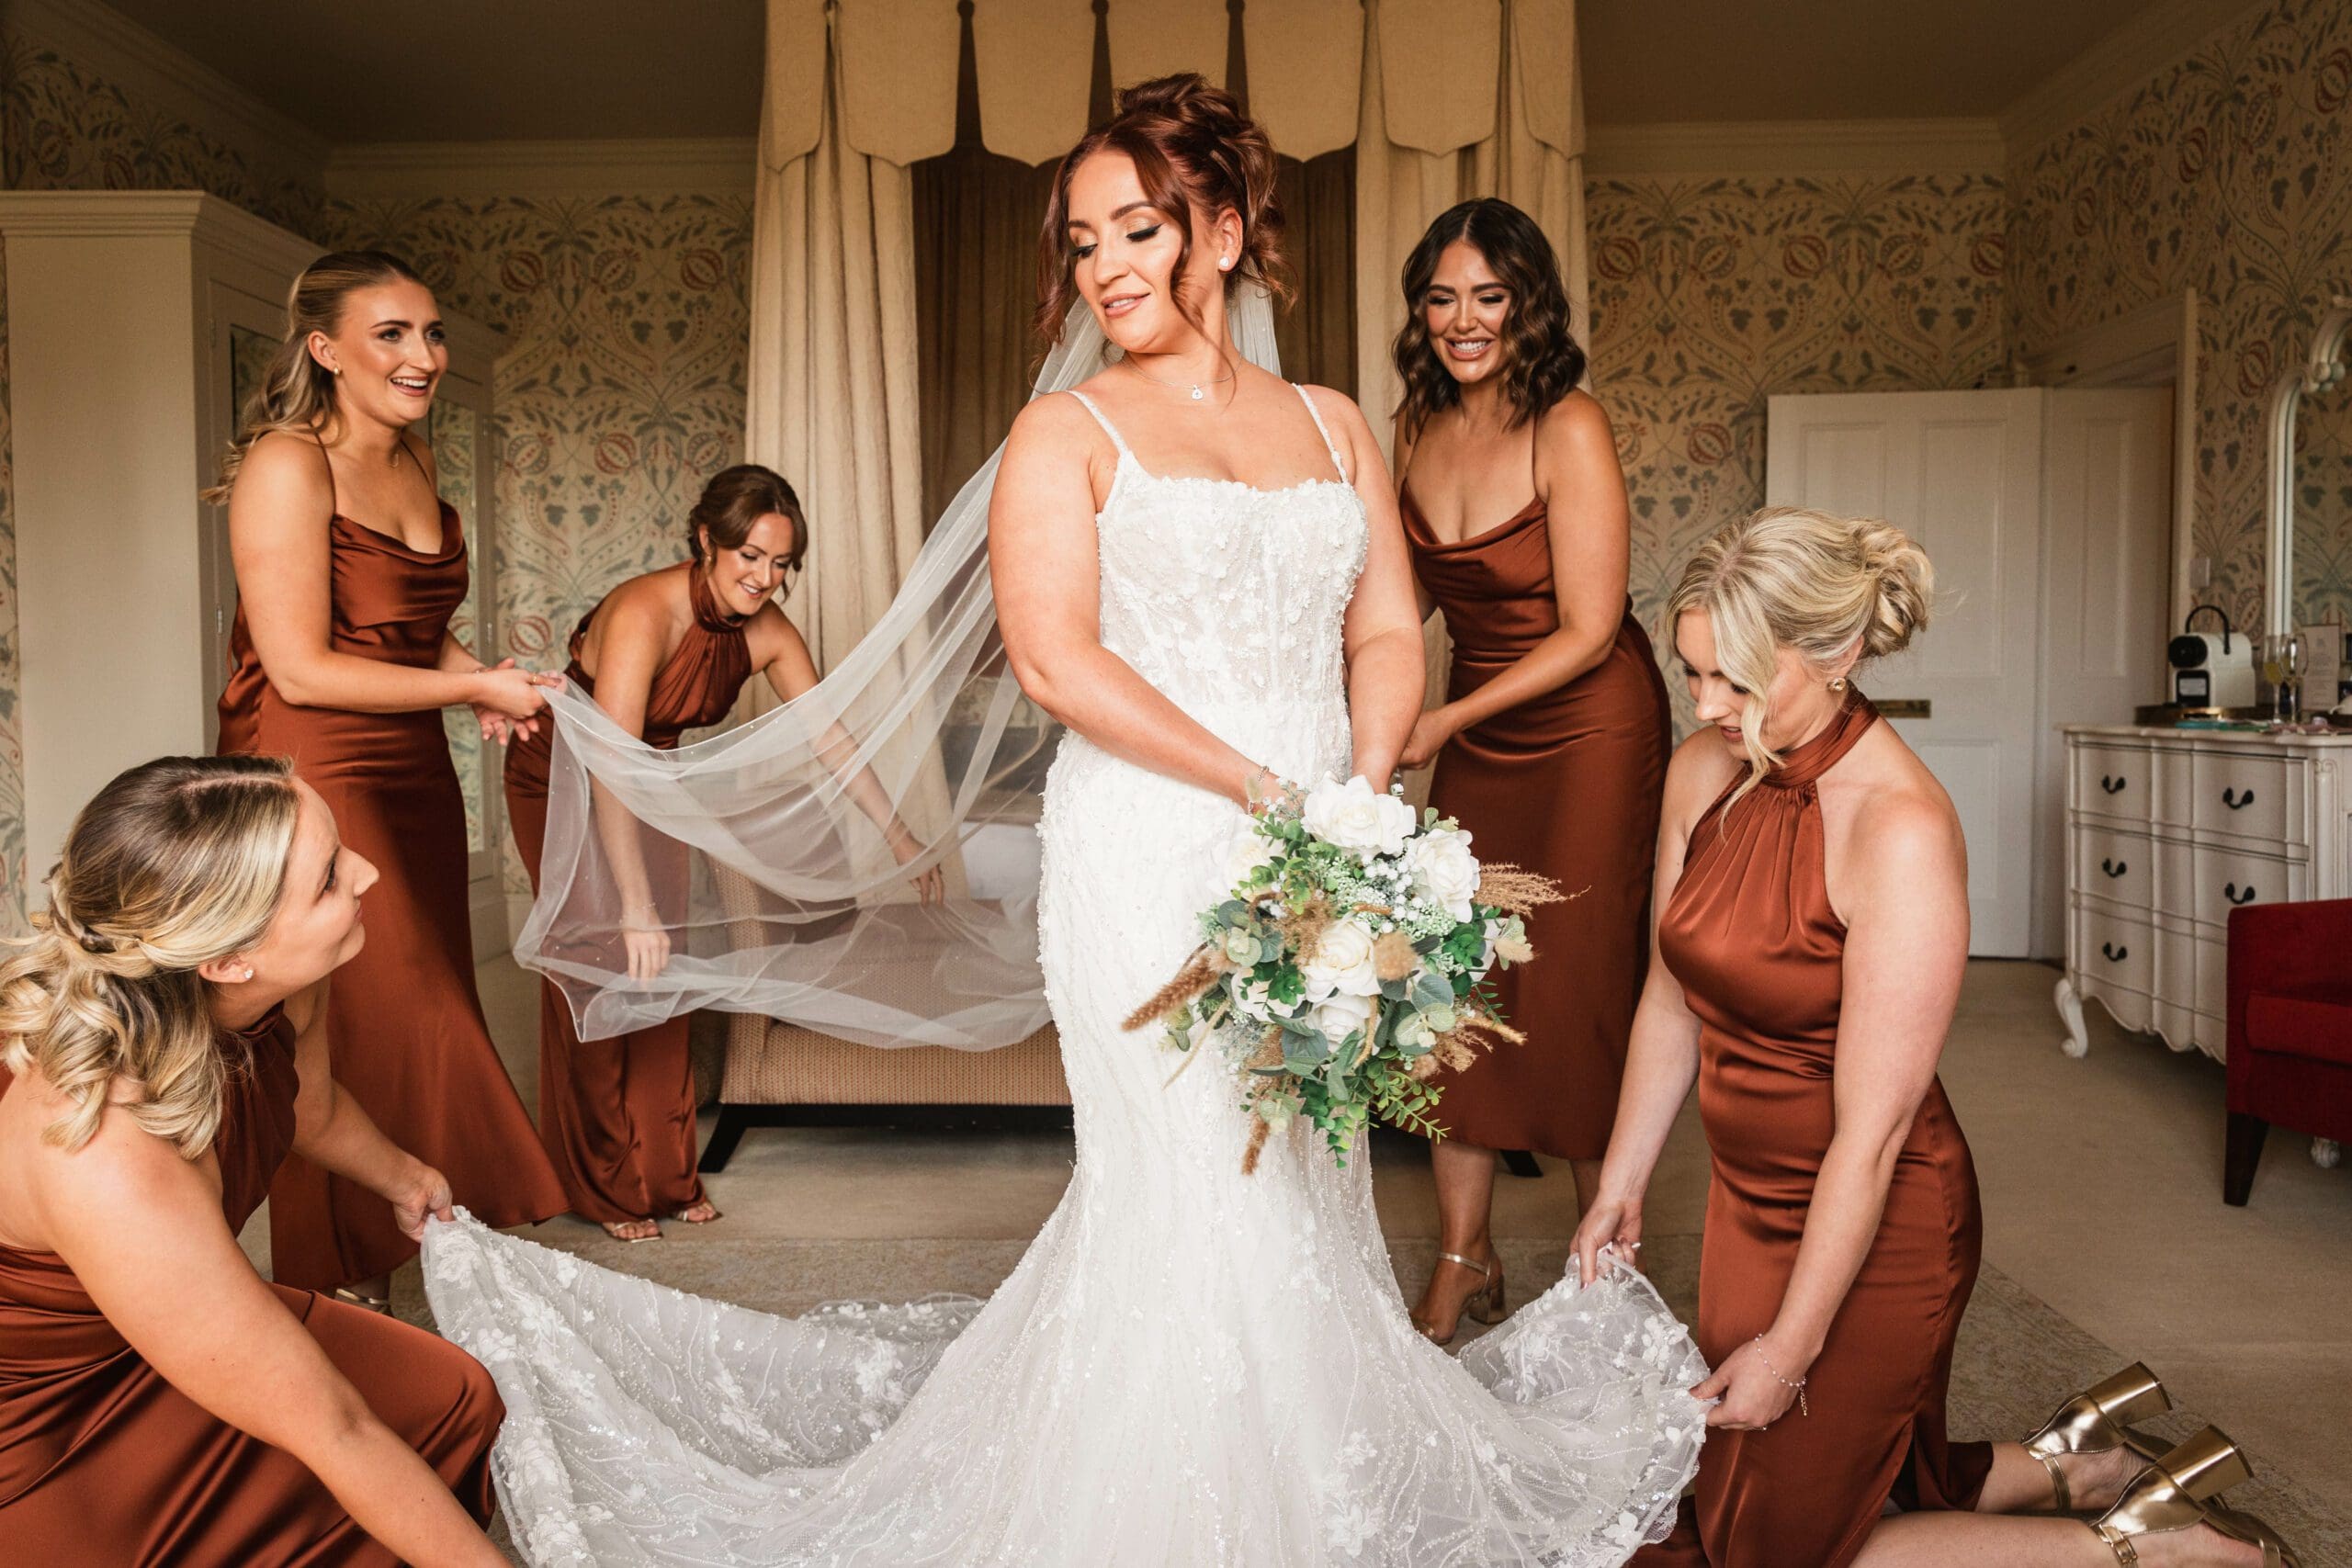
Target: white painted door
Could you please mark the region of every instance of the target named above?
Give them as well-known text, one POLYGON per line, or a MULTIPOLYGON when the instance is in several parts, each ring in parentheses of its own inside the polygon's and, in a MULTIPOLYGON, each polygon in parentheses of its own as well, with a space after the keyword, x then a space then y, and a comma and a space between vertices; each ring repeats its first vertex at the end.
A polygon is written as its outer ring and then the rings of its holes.
POLYGON ((1770 400, 1766 502, 1888 519, 1918 541, 1935 562, 1937 598, 1930 626, 1905 652, 1863 671, 1859 683, 1895 711, 1923 704, 1926 716, 1890 718, 1954 799, 1968 845, 1973 954, 2021 957, 2030 953, 2034 910, 2036 787, 2044 390, 1783 396, 1770 400))
POLYGON ((2166 700, 2166 671, 2162 654, 2168 632, 2173 481, 2173 391, 2161 388, 2051 390, 2045 421, 2042 677, 2037 731, 2038 775, 2034 839, 2037 884, 2030 954, 2063 960, 2065 940, 2064 748, 2059 727, 2075 723, 2128 724, 2136 706, 2166 700))

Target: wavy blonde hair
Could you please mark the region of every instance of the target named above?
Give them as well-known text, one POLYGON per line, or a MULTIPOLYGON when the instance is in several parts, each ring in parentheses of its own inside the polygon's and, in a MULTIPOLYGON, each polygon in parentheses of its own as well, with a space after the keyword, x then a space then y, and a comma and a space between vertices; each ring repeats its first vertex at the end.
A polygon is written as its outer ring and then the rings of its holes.
POLYGON ((1928 625, 1934 591, 1934 569, 1924 550, 1895 526, 1882 520, 1847 518, 1811 509, 1779 507, 1760 510, 1708 538, 1687 564, 1667 604, 1665 633, 1670 644, 1679 617, 1688 611, 1702 610, 1710 616, 1720 669, 1747 694, 1741 726, 1750 771, 1733 800, 1755 786, 1782 758, 1764 741, 1771 714, 1769 694, 1781 648, 1788 648, 1814 668, 1828 668, 1859 645, 1861 661, 1898 652, 1928 625))
POLYGON ((288 293, 288 332, 268 363, 262 380, 242 410, 238 434, 222 457, 217 482, 200 494, 207 503, 226 504, 242 465, 254 445, 266 434, 283 431, 310 436, 330 426, 337 412, 335 376, 309 354, 308 339, 314 331, 332 336, 337 331, 351 296, 361 289, 399 282, 424 282, 407 263, 385 251, 333 252, 316 258, 297 278, 288 293))
POLYGON ((0 969, 0 1064, 17 1075, 37 1069, 74 1107, 44 1134, 51 1143, 76 1150, 93 1137, 110 1102, 192 1160, 209 1147, 220 1126, 226 1074, 199 966, 259 942, 281 902, 300 806, 289 761, 278 757, 160 758, 119 774, 81 811, 47 884, 48 906, 31 916, 35 931, 0 969))

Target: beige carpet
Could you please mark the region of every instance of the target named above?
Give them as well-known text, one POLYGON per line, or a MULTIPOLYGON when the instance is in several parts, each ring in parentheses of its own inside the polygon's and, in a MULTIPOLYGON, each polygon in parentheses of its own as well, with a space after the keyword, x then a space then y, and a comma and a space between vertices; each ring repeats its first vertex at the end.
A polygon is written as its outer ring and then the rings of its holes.
MULTIPOLYGON (((1027 1243, 1003 1238, 857 1240, 724 1240, 721 1235, 696 1236, 691 1245, 617 1243, 574 1226, 547 1235, 583 1259, 698 1293, 775 1312, 798 1314, 828 1299, 908 1300, 938 1291, 986 1295, 1011 1271, 1027 1243)), ((2018 1437, 2036 1427, 2063 1398, 2126 1364, 2126 1360, 1989 1265, 1984 1268, 1959 1338, 1951 1399, 1951 1431, 1957 1438, 2018 1437)), ((2233 1505, 2264 1517, 2297 1546, 2309 1568, 2352 1562, 2352 1521, 2339 1506, 2284 1475, 2265 1476, 2263 1455, 2255 1452, 2256 1480, 2231 1495, 2233 1505)), ((1645 1252, 1661 1293, 1687 1322, 1695 1308, 1698 1265, 1696 1236, 1657 1236, 1645 1252)), ((1500 1246, 1514 1307, 1532 1291, 1560 1277, 1568 1254, 1566 1240, 1505 1240, 1500 1246)), ((1435 1260, 1435 1243, 1400 1238, 1390 1252, 1408 1293, 1417 1292, 1435 1260)), ((395 1283, 401 1316, 430 1325, 413 1265, 395 1283)), ((2185 1407, 2150 1427, 2167 1436, 2186 1436, 2205 1422, 2185 1407)))

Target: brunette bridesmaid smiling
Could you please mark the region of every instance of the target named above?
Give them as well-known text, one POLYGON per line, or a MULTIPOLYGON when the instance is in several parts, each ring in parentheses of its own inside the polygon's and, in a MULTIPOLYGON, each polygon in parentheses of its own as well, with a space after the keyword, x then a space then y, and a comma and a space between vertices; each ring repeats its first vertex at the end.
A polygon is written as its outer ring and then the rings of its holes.
POLYGON ((1628 592, 1629 524, 1623 480, 1606 413, 1577 384, 1584 368, 1554 253, 1536 223, 1509 202, 1482 197, 1440 216, 1405 264, 1407 321, 1393 351, 1406 389, 1396 438, 1399 500, 1425 612, 1442 610, 1453 651, 1445 701, 1421 716, 1402 759, 1408 768, 1435 761, 1430 803, 1468 829, 1481 859, 1514 863, 1555 879, 1576 897, 1540 911, 1528 924, 1543 963, 1507 973, 1498 983, 1503 1009, 1530 1036, 1444 1079, 1443 1138, 1431 1147, 1440 1213, 1440 1259, 1412 1318, 1428 1338, 1449 1343, 1464 1311, 1488 1324, 1505 1313, 1501 1268, 1488 1231, 1497 1149, 1533 1149, 1571 1162, 1580 1202, 1589 1201, 1609 1132, 1646 949, 1645 898, 1668 743, 1668 701, 1648 639, 1633 615, 1628 592))
POLYGON ((163 758, 120 774, 77 816, 28 940, 0 971, 0 1559, 56 1568, 390 1568, 398 1562, 497 1568, 503 1560, 481 1530, 493 1506, 489 1456, 503 1410, 488 1373, 466 1352, 420 1329, 259 1278, 236 1240, 282 1159, 296 1154, 362 1191, 404 1235, 451 1212, 442 1175, 392 1144, 335 1080, 328 1062, 328 975, 365 948, 359 905, 377 874, 283 758, 163 758))
MULTIPOLYGON (((792 487, 771 468, 745 463, 711 479, 686 520, 691 559, 622 582, 572 632, 566 677, 626 730, 659 750, 677 748, 684 732, 725 718, 750 677, 761 672, 787 703, 813 688, 818 677, 807 646, 777 604, 808 550, 808 526, 792 487)), ((582 1042, 562 990, 543 980, 541 1016, 541 1134, 575 1212, 628 1242, 657 1239, 661 1216, 699 1224, 719 1218, 695 1174, 695 1097, 685 1016, 612 1039, 582 1042)), ((672 942, 662 910, 676 905, 689 869, 685 846, 644 830, 616 811, 597 824, 618 885, 629 974, 650 977, 667 964, 672 942)), ((506 752, 503 786, 518 849, 537 891, 548 829, 551 729, 520 734, 506 752)), ((920 854, 920 844, 890 810, 879 783, 863 768, 846 784, 851 796, 876 820, 901 865, 920 854)), ((935 865, 915 880, 920 896, 935 900, 944 880, 935 865)), ((851 750, 843 733, 828 756, 851 750)))
POLYGON ((1681 1103, 1695 1081, 1713 1167, 1702 1252, 1697 1342, 1714 1372, 1692 1392, 1713 1404, 1694 1491, 1672 1540, 1635 1556, 1642 1568, 1894 1568, 1999 1563, 2006 1568, 2086 1568, 2135 1563, 2279 1565, 2261 1525, 2210 1501, 2248 1472, 2233 1445, 2210 1428, 2165 1452, 2125 1425, 2168 1407, 2157 1380, 2136 1366, 2075 1398, 2025 1444, 1951 1441, 1945 1406, 1956 1335, 1978 1270, 1983 1224, 1971 1151, 1936 1073, 1967 963, 1969 922, 1965 851, 1955 810, 1939 784, 1849 680, 1858 662, 1900 651, 1927 622, 1933 571, 1919 547, 1889 524, 1772 508, 1730 527, 1701 547, 1668 601, 1673 637, 1702 724, 1671 761, 1656 867, 1657 953, 1634 1026, 1625 1086, 1600 1188, 1575 1240, 1583 1279, 1640 1245, 1644 1192, 1681 1103))
MULTIPOLYGON (((438 710, 469 705, 490 739, 533 728, 558 677, 483 663, 448 631, 468 588, 462 520, 436 492, 432 452, 408 432, 428 414, 447 356, 434 296, 403 263, 380 252, 333 253, 311 264, 291 289, 288 329, 209 499, 226 499, 239 601, 220 715, 220 751, 286 755, 333 810, 345 840, 380 870, 372 940, 334 987, 329 1032, 338 1079, 387 1133, 448 1175, 458 1201, 493 1226, 538 1221, 564 1211, 562 1190, 489 1037, 474 982, 464 805, 438 710)), ((279 1171, 269 1203, 276 1278, 388 1311, 388 1275, 417 1250, 370 1194, 297 1155, 279 1171)))

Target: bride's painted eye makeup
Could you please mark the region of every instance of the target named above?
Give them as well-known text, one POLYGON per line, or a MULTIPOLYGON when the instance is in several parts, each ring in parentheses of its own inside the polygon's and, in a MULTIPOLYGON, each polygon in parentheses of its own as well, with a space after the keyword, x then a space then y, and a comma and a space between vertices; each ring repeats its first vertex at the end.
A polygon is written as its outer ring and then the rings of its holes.
POLYGON ((1130 231, 1125 237, 1132 243, 1141 243, 1146 242, 1156 236, 1160 231, 1161 225, 1156 222, 1141 229, 1130 231))

